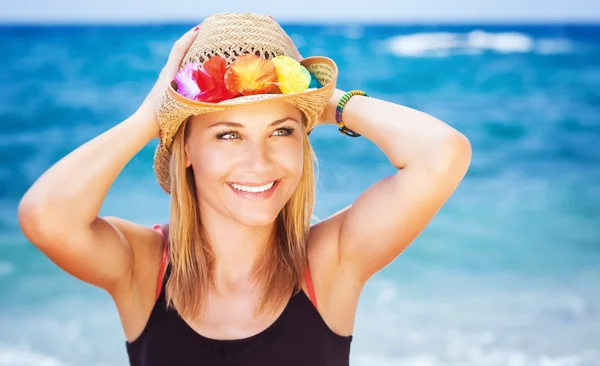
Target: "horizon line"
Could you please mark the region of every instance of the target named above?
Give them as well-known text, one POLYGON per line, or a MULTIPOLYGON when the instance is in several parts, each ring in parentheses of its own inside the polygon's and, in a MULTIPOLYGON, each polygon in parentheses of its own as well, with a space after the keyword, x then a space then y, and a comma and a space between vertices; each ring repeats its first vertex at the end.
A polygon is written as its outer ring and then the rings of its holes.
MULTIPOLYGON (((285 18, 281 17, 276 20, 281 24, 294 25, 315 24, 313 25, 333 24, 338 25, 342 23, 349 26, 364 25, 477 25, 592 25, 600 25, 600 19, 562 18, 471 18, 426 18, 416 19, 400 18, 396 19, 350 18, 334 18, 330 19, 322 18, 313 19, 291 18, 285 18)), ((76 26, 95 25, 118 26, 161 25, 175 25, 194 24, 198 21, 188 19, 156 19, 152 18, 144 19, 79 19, 0 19, 0 26, 76 26)))

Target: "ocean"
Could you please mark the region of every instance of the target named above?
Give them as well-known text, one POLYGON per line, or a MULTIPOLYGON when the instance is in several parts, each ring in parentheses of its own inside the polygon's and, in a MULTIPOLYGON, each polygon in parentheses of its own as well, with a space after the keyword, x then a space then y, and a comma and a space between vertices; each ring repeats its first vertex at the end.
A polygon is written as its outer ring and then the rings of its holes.
MULTIPOLYGON (((415 108, 436 116, 465 134, 473 145, 473 162, 462 184, 422 234, 401 256, 371 279, 360 298, 350 364, 364 366, 600 366, 600 25, 311 25, 283 24, 304 56, 323 55, 333 58, 340 65, 339 89, 362 89, 376 97, 415 108)), ((114 26, 0 26, 0 311, 0 366, 77 366, 126 365, 125 339, 110 296, 65 274, 25 239, 17 223, 16 208, 24 192, 47 168, 76 147, 123 120, 134 111, 150 89, 175 39, 194 24, 114 26)), ((365 188, 395 171, 380 150, 365 138, 347 139, 332 126, 320 126, 310 136, 320 163, 315 217, 323 218, 351 203, 365 188)), ((100 214, 123 217, 147 225, 167 222, 169 197, 157 186, 151 167, 155 140, 129 163, 110 191, 100 214)))

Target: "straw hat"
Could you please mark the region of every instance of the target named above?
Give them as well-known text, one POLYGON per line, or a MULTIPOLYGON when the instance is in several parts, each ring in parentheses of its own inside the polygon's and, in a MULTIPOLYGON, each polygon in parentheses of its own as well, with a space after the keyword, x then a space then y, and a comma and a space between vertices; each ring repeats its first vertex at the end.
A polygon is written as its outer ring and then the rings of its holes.
MULTIPOLYGON (((298 61, 312 73, 323 87, 292 94, 263 94, 243 96, 215 103, 200 102, 186 98, 176 91, 177 84, 173 82, 168 86, 159 106, 158 117, 160 128, 160 141, 154 156, 154 170, 160 186, 170 194, 170 185, 169 164, 174 136, 185 120, 190 116, 219 111, 238 106, 254 104, 267 100, 280 100, 290 103, 302 111, 307 119, 306 130, 311 130, 324 110, 335 89, 337 74, 337 67, 333 60, 325 57, 309 57, 298 61)), ((201 24, 196 38, 183 59, 181 68, 191 62, 197 62, 201 64, 210 57, 218 55, 226 59, 228 67, 239 55, 248 53, 258 55, 263 58, 270 59, 280 55, 295 57, 293 46, 289 44, 287 37, 280 27, 270 16, 245 13, 221 13, 206 18, 201 24)))

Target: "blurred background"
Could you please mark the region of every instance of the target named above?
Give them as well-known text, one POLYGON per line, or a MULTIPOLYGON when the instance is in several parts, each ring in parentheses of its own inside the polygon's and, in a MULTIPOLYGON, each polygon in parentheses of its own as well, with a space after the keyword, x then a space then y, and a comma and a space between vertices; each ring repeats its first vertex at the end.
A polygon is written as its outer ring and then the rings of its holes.
MULTIPOLYGON (((209 14, 225 11, 247 11, 271 14, 289 33, 304 56, 325 55, 336 60, 340 68, 339 89, 363 89, 376 97, 415 108, 436 116, 464 133, 473 144, 473 161, 464 182, 414 244, 369 282, 361 298, 351 355, 351 365, 454 366, 600 366, 600 5, 599 1, 519 0, 429 0, 309 1, 249 5, 241 0, 232 0, 226 5, 195 1, 104 1, 100 2, 24 0, 0 3, 0 328, 0 366, 126 365, 125 339, 110 296, 63 273, 24 238, 17 223, 16 208, 27 188, 49 167, 73 149, 126 118, 145 97, 163 64, 174 40, 209 14)), ((310 136, 320 162, 316 216, 323 218, 348 205, 371 184, 395 171, 384 155, 365 138, 349 139, 330 126, 317 128, 310 136)), ((110 191, 101 214, 119 216, 148 225, 167 222, 169 197, 157 185, 151 167, 155 141, 133 158, 110 191)))

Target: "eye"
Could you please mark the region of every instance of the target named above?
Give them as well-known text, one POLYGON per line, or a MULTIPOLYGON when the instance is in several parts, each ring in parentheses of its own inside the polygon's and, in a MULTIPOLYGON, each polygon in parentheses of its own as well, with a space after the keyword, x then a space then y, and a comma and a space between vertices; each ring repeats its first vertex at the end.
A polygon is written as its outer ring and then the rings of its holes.
POLYGON ((217 138, 219 139, 230 140, 239 138, 239 134, 235 131, 228 131, 226 132, 225 132, 217 134, 217 138))
POLYGON ((292 134, 294 130, 294 128, 289 127, 285 127, 277 130, 273 133, 273 135, 278 136, 288 136, 292 134))

